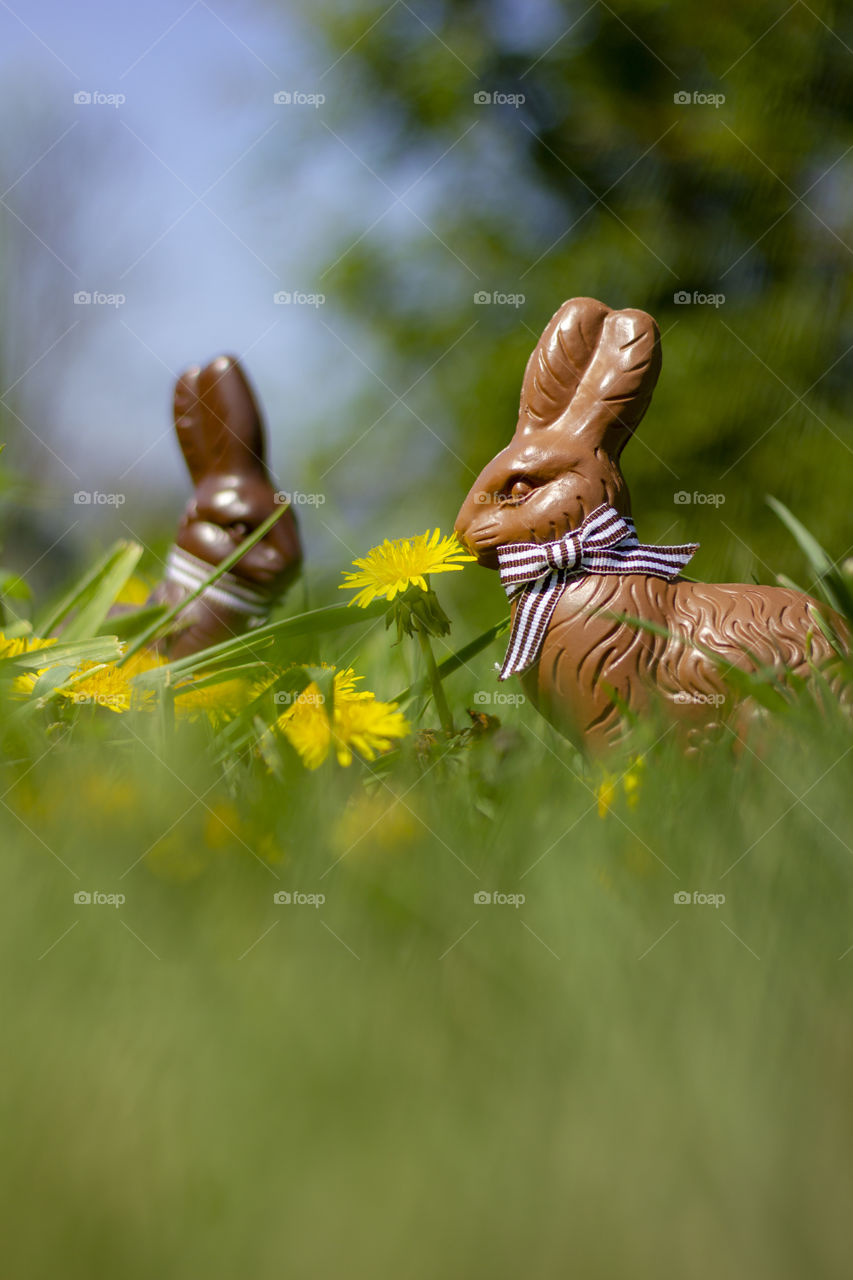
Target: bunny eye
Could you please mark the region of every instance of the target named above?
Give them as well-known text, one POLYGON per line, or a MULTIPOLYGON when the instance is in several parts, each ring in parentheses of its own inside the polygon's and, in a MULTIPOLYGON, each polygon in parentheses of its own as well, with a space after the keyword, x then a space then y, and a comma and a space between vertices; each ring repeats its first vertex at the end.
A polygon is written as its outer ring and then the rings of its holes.
POLYGON ((533 491, 533 487, 527 480, 519 478, 513 483, 507 495, 509 500, 519 502, 528 496, 533 491))

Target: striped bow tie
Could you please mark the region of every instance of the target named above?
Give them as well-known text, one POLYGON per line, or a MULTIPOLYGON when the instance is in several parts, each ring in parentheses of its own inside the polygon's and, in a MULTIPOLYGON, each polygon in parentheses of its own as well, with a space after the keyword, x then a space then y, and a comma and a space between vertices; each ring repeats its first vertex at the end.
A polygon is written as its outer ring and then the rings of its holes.
POLYGON ((555 607, 568 581, 586 573, 612 574, 645 573, 670 579, 676 577, 698 548, 698 543, 663 547, 640 544, 632 520, 618 514, 614 508, 602 504, 588 515, 577 529, 550 543, 514 543, 498 548, 500 578, 510 600, 519 599, 506 655, 498 678, 502 681, 526 669, 536 661, 555 607))

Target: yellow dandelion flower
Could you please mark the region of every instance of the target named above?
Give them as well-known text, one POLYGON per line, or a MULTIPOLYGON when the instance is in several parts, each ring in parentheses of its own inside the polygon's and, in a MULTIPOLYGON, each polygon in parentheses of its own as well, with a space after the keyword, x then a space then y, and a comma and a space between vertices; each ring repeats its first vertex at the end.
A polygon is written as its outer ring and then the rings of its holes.
POLYGON ((639 755, 631 757, 626 771, 619 777, 606 770, 602 771, 601 779, 594 793, 597 804, 598 815, 604 818, 616 800, 620 781, 629 808, 635 808, 638 802, 645 764, 645 756, 639 755))
POLYGON ((140 650, 124 661, 121 668, 129 678, 131 678, 166 664, 166 660, 157 654, 146 650, 140 650))
POLYGON ((78 705, 96 705, 117 713, 126 712, 139 703, 141 694, 132 686, 132 679, 125 670, 112 663, 102 664, 83 662, 76 673, 82 678, 75 678, 72 684, 58 691, 59 697, 78 705))
POLYGON ((386 540, 379 546, 373 548, 365 558, 352 561, 358 572, 344 572, 345 581, 339 589, 362 589, 349 603, 365 608, 375 599, 386 598, 389 602, 413 584, 423 591, 427 590, 426 574, 461 570, 464 562, 476 559, 464 551, 454 534, 444 537, 437 530, 410 538, 393 541, 386 540))
POLYGON ((32 652, 47 648, 57 643, 57 639, 53 637, 49 638, 43 638, 31 636, 7 638, 0 632, 0 659, 15 657, 32 652))
POLYGON ((319 700, 319 691, 316 685, 309 685, 297 701, 278 721, 281 731, 297 752, 306 768, 314 770, 319 767, 328 756, 331 742, 332 728, 328 717, 319 700))
POLYGON ((611 807, 616 796, 616 780, 608 774, 604 778, 595 791, 595 796, 597 803, 597 810, 599 818, 604 818, 611 807))
MULTIPOLYGON (((358 700, 363 699, 371 699, 376 696, 370 691, 360 691, 356 689, 356 684, 364 678, 360 676, 356 676, 353 668, 348 668, 336 672, 334 679, 334 699, 358 700)), ((335 670, 331 665, 322 663, 321 667, 326 670, 335 670)))
MULTIPOLYGON (((46 640, 39 636, 14 636, 8 640, 0 630, 0 658, 19 658, 21 653, 36 653, 38 649, 50 649, 50 646, 56 644, 56 636, 51 636, 46 640)), ((15 676, 12 682, 12 690, 18 694, 28 694, 32 692, 32 688, 41 672, 24 672, 22 676, 15 676)))
POLYGON ((116 604, 138 607, 146 605, 151 595, 152 587, 146 580, 136 575, 132 575, 127 580, 115 598, 116 604))
POLYGON ((377 755, 392 748, 395 740, 405 736, 409 728, 403 713, 397 711, 397 703, 387 703, 373 699, 369 700, 345 701, 334 709, 333 733, 337 757, 340 764, 348 766, 352 763, 354 747, 368 762, 374 760, 377 755))
MULTIPOLYGON (((117 713, 121 713, 135 707, 152 706, 154 693, 137 689, 132 682, 135 676, 162 664, 162 659, 150 653, 141 652, 131 657, 121 668, 115 663, 96 663, 89 661, 82 663, 69 678, 70 686, 58 690, 57 695, 69 702, 82 705, 90 704, 103 706, 117 713)), ((24 672, 13 680, 14 691, 27 697, 31 695, 39 677, 52 668, 50 664, 35 671, 24 672)), ((44 643, 56 643, 52 640, 44 643)))
MULTIPOLYGON (((324 706, 324 698, 317 684, 311 681, 292 704, 277 720, 276 725, 298 752, 304 764, 310 769, 317 769, 328 756, 331 740, 331 725, 324 706)), ((355 689, 356 678, 352 667, 334 674, 333 684, 335 701, 357 696, 355 689)), ((326 664, 322 664, 325 669, 334 670, 326 664)))
POLYGON ((43 668, 35 672, 25 672, 15 677, 12 682, 12 689, 14 693, 24 696, 29 696, 32 692, 38 678, 46 668, 43 668))
POLYGON ((623 780, 623 786, 629 808, 635 808, 638 802, 643 771, 645 767, 645 758, 641 755, 632 760, 631 765, 624 775, 623 780))
MULTIPOLYGON (((26 637, 7 639, 0 634, 0 658, 16 657, 22 654, 33 652, 48 648, 57 643, 56 637, 46 639, 35 637, 26 637)), ((15 677, 12 682, 13 693, 29 696, 38 678, 44 671, 50 669, 48 665, 35 671, 24 672, 15 677)))
POLYGON ((175 711, 178 716, 193 720, 205 715, 214 723, 225 722, 238 713, 249 702, 255 690, 252 682, 243 678, 235 677, 198 687, 194 681, 179 685, 175 690, 175 711))
POLYGON ((403 714, 397 710, 397 704, 377 701, 373 693, 355 690, 356 676, 351 668, 334 674, 333 713, 330 720, 323 695, 313 681, 302 691, 292 706, 279 717, 277 726, 297 752, 307 768, 316 769, 325 761, 333 747, 340 765, 349 766, 352 762, 354 749, 369 761, 375 759, 376 755, 391 748, 395 741, 408 734, 409 726, 403 714))

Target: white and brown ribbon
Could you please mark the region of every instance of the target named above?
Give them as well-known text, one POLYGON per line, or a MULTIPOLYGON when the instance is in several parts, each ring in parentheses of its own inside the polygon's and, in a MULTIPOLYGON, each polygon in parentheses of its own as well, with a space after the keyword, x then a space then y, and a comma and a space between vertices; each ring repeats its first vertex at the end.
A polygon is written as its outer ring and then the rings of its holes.
POLYGON ((502 681, 526 669, 536 661, 555 607, 568 582, 588 573, 601 574, 643 573, 670 579, 676 577, 697 550, 699 544, 686 544, 678 546, 653 546, 640 543, 632 520, 619 514, 614 508, 602 504, 588 515, 579 527, 555 541, 547 543, 514 543, 498 548, 500 578, 510 600, 518 600, 508 648, 498 679, 502 681))
MULTIPOLYGON (((204 588, 199 598, 222 610, 230 610, 246 618, 249 626, 260 625, 269 615, 273 601, 270 595, 252 587, 228 570, 214 583, 204 588)), ((217 567, 210 564, 174 545, 170 548, 167 558, 165 580, 178 586, 188 594, 197 590, 217 567)))

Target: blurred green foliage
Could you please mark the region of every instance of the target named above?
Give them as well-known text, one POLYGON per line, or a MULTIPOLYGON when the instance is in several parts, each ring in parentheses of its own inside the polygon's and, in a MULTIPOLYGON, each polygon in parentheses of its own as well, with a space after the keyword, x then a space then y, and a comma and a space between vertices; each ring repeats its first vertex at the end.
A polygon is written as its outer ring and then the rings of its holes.
MULTIPOLYGON (((477 676, 463 669, 447 686, 458 714, 465 704, 502 715, 503 728, 456 753, 406 746, 392 761, 307 772, 293 759, 277 779, 256 752, 216 762, 205 722, 165 726, 156 714, 86 709, 64 722, 13 730, 3 704, 3 796, 0 808, 0 943, 7 1052, 0 1116, 7 1151, 0 1202, 0 1253, 4 1276, 231 1278, 241 1276, 466 1277, 748 1277, 752 1280, 845 1275, 851 1186, 851 927, 849 729, 835 715, 818 722, 805 704, 779 719, 759 750, 736 751, 729 734, 699 762, 686 761, 668 736, 647 751, 643 767, 615 762, 606 775, 582 769, 573 752, 523 705, 477 705, 477 676)), ((358 664, 374 688, 401 675, 382 629, 360 634, 358 664)), ((323 646, 335 658, 349 642, 341 632, 323 646)))
MULTIPOLYGON (((600 1277, 843 1276, 851 1179, 851 867, 850 714, 824 693, 775 698, 742 738, 720 718, 701 757, 687 758, 667 721, 653 713, 607 761, 585 761, 510 689, 486 674, 503 647, 499 637, 453 670, 445 690, 461 734, 444 738, 416 697, 401 696, 418 732, 375 760, 338 765, 334 752, 309 772, 276 726, 290 692, 323 674, 294 670, 312 636, 326 662, 354 668, 385 695, 419 677, 415 649, 382 627, 383 608, 328 607, 280 620, 201 654, 142 672, 150 694, 128 702, 68 701, 57 690, 80 660, 115 661, 109 604, 134 570, 141 547, 118 544, 49 613, 73 618, 56 646, 7 654, 0 662, 0 950, 9 1059, 0 1096, 0 1122, 9 1151, 0 1198, 0 1255, 4 1275, 89 1277, 384 1276, 600 1277), (223 713, 176 714, 181 679, 207 670, 263 680, 266 692, 223 713)), ((834 576, 820 547, 779 508, 828 591, 849 602, 849 583, 834 576)), ((148 634, 141 612, 121 624, 148 634)))
POLYGON ((838 556, 849 550, 853 315, 851 304, 853 143, 853 11, 841 4, 720 3, 703 16, 691 5, 632 0, 611 7, 602 3, 385 5, 355 1, 325 4, 316 19, 337 63, 322 83, 329 93, 324 118, 353 156, 351 180, 377 181, 377 216, 401 194, 404 200, 370 230, 367 218, 347 219, 346 202, 323 282, 331 302, 346 309, 360 332, 355 349, 396 394, 420 380, 402 404, 390 404, 377 382, 353 408, 353 438, 382 418, 340 463, 333 449, 326 460, 336 483, 375 492, 397 535, 437 516, 448 525, 475 475, 512 434, 524 361, 551 314, 566 297, 583 294, 652 312, 663 332, 664 367, 655 400, 625 458, 640 530, 647 538, 699 538, 698 577, 769 580, 780 567, 797 577, 803 565, 764 507, 768 491, 787 503, 838 556), (522 306, 474 304, 478 290, 525 295, 522 306), (719 506, 673 503, 674 492, 724 495, 719 506), (726 297, 721 306, 675 303, 678 291, 726 297), (475 103, 477 92, 525 96, 521 106, 475 103), (721 105, 693 101, 693 94, 725 95, 721 105))

